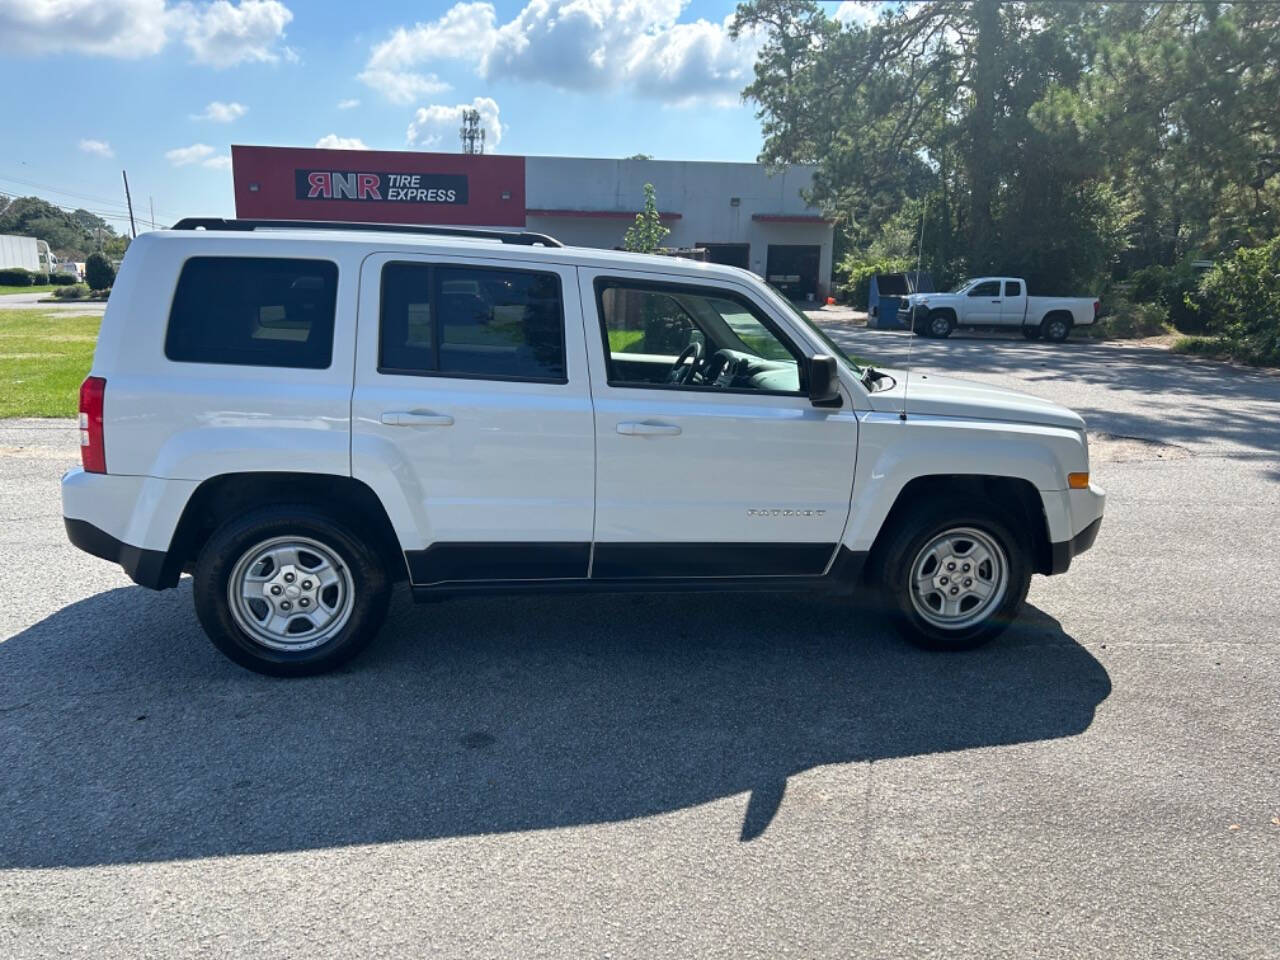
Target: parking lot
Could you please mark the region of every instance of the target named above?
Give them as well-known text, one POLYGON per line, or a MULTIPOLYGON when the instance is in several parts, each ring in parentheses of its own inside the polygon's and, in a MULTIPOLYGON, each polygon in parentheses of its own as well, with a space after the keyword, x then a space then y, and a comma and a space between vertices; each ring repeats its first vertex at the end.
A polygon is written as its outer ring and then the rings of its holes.
POLYGON ((821 957, 1280 957, 1280 575, 1280 375, 1179 358, 1150 345, 959 338, 939 342, 834 323, 831 334, 878 365, 899 366, 911 349, 915 376, 945 371, 1042 395, 1077 409, 1090 424, 1094 474, 1110 496, 1099 541, 1064 577, 1034 579, 1024 620, 993 645, 967 655, 930 655, 902 645, 873 607, 772 595, 525 597, 394 605, 387 630, 369 654, 333 676, 275 681, 237 669, 215 652, 194 622, 189 583, 163 594, 132 586, 117 568, 72 550, 63 534, 56 481, 78 455, 71 421, 0 421, 0 958, 90 954, 96 957, 821 957))

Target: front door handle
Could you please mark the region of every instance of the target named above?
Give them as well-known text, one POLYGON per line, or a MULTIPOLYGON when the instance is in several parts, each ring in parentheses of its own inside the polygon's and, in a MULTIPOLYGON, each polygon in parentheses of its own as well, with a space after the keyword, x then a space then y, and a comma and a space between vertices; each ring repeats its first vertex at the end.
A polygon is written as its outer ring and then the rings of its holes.
POLYGON ((381 423, 388 426, 451 426, 454 422, 453 416, 443 415, 422 411, 400 411, 398 412, 384 412, 381 416, 381 423))
POLYGON ((641 422, 618 422, 616 429, 619 434, 629 436, 673 436, 680 435, 682 431, 679 426, 672 424, 641 422))
POLYGON ((994 304, 998 304, 1001 303, 1001 300, 992 300, 991 302, 994 304))

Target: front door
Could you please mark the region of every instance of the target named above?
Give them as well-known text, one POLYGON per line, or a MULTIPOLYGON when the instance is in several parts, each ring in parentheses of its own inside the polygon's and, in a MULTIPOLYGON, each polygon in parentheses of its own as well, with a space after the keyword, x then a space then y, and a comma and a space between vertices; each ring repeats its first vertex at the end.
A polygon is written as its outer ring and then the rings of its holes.
POLYGON ((989 280, 977 284, 968 291, 964 305, 961 322, 974 325, 1000 325, 1002 307, 1001 280, 989 280))
POLYGON ((748 287, 724 283, 690 285, 653 275, 605 273, 580 268, 581 295, 587 314, 587 343, 596 413, 597 489, 592 579, 815 576, 824 573, 833 556, 849 512, 858 425, 848 397, 841 408, 814 408, 806 396, 801 352, 779 318, 754 299, 748 287))
POLYGON ((355 385, 352 401, 352 472, 386 504, 404 547, 414 585, 585 578, 588 572, 594 496, 594 429, 575 269, 556 265, 424 255, 377 254, 366 259, 361 278, 355 385))

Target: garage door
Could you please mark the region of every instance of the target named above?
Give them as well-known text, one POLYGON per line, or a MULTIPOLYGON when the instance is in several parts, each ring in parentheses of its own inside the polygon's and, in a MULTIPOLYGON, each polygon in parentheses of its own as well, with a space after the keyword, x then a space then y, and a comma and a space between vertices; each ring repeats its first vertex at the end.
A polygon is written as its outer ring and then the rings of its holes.
POLYGON ((806 300, 817 296, 821 247, 817 245, 778 245, 772 244, 768 246, 766 280, 793 300, 806 300))

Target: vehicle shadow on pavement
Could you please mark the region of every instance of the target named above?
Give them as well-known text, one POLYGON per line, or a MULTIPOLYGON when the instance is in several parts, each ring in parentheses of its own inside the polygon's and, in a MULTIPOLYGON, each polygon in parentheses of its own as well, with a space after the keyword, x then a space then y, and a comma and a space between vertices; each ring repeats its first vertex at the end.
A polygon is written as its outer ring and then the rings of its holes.
POLYGON ((416 606, 399 596, 383 636, 367 654, 335 675, 292 681, 259 677, 224 661, 197 629, 186 579, 178 590, 159 594, 132 587, 112 590, 68 606, 0 645, 0 867, 45 868, 273 852, 614 822, 672 811, 750 791, 741 840, 763 833, 784 799, 787 777, 818 766, 1062 738, 1086 731, 1111 685, 1102 664, 1035 607, 994 645, 965 655, 918 652, 891 635, 882 617, 833 599, 780 596, 615 596, 472 599, 416 606))

